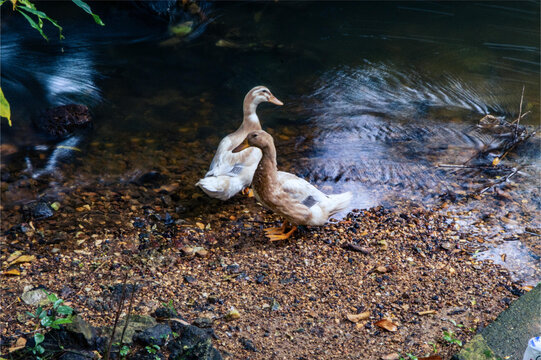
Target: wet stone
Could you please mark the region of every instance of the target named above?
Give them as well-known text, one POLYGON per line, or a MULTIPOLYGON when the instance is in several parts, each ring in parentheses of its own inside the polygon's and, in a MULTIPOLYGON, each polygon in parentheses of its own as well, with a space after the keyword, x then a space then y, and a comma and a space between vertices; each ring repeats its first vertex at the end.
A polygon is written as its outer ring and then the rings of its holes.
POLYGON ((91 124, 91 118, 89 110, 87 106, 79 104, 70 104, 48 109, 42 112, 37 116, 33 118, 33 123, 38 129, 47 134, 56 137, 63 137, 68 135, 79 129, 88 128, 91 124))

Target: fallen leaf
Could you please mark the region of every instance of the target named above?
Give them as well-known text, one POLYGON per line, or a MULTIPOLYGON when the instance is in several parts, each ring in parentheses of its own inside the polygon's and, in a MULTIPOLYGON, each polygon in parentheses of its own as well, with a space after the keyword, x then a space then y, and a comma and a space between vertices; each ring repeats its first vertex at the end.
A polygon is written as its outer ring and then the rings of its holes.
POLYGON ((14 346, 9 348, 8 351, 10 353, 16 351, 25 347, 27 342, 27 340, 23 337, 19 337, 21 338, 18 338, 14 346))
POLYGON ((384 266, 380 266, 376 267, 375 271, 379 273, 384 273, 388 271, 388 269, 384 266))
POLYGON ((497 157, 493 159, 492 164, 494 166, 498 165, 500 161, 500 159, 501 158, 497 157))
POLYGON ((9 267, 16 264, 30 262, 34 261, 37 258, 33 255, 21 255, 21 256, 17 258, 8 265, 8 267, 9 267))
POLYGON ((10 255, 6 261, 8 263, 10 263, 22 255, 22 252, 18 250, 17 250, 10 255))
POLYGON ((21 275, 20 271, 16 269, 12 269, 12 270, 5 271, 4 270, 3 275, 5 275, 20 276, 21 275))
POLYGON ((391 353, 384 355, 380 358, 383 360, 398 360, 400 357, 401 356, 397 353, 391 353))
POLYGON ((369 318, 370 317, 370 313, 371 312, 367 311, 359 314, 347 314, 346 317, 348 320, 354 323, 356 323, 362 320, 365 320, 369 318))
POLYGON ((396 332, 398 328, 398 326, 394 323, 387 319, 383 319, 378 321, 374 324, 377 326, 391 332, 396 332))
POLYGON ((420 358, 417 359, 419 360, 442 360, 442 357, 439 355, 431 355, 431 356, 420 358))
POLYGON ((240 318, 240 314, 233 306, 225 316, 225 320, 229 321, 238 319, 240 318))
POLYGON ((424 311, 418 312, 418 315, 422 315, 420 316, 425 315, 434 314, 437 312, 434 310, 428 310, 424 311))
POLYGON ((200 229, 203 230, 205 229, 205 225, 204 224, 200 222, 196 222, 196 226, 200 229))

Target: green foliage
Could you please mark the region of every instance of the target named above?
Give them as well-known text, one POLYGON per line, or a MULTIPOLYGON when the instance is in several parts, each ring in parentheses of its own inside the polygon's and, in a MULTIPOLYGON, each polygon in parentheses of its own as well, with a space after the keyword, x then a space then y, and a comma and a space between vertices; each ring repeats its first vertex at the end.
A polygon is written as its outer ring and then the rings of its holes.
MULTIPOLYGON (((414 354, 408 353, 406 354, 407 358, 408 359, 413 360, 418 360, 418 357, 413 355, 414 354)), ((400 360, 405 360, 407 359, 403 357, 402 355, 399 359, 400 360)))
POLYGON ((177 311, 176 310, 173 305, 173 300, 171 299, 167 302, 169 303, 162 303, 162 305, 170 310, 174 315, 178 315, 177 311))
POLYGON ((436 353, 437 355, 438 351, 437 347, 436 342, 430 342, 427 344, 432 346, 432 350, 435 355, 436 353))
POLYGON ((455 344, 461 347, 462 346, 462 342, 458 339, 456 338, 454 333, 451 331, 444 331, 443 334, 443 340, 450 344, 455 344))
MULTIPOLYGON (((52 304, 52 308, 45 310, 42 306, 38 306, 35 313, 27 312, 25 313, 38 321, 37 329, 42 328, 43 330, 56 329, 60 329, 59 325, 72 323, 73 308, 63 305, 64 300, 60 299, 53 293, 49 293, 44 290, 41 290, 46 294, 48 299, 52 304), (61 317, 60 315, 64 315, 66 317, 61 317)), ((41 359, 39 355, 43 354, 46 350, 40 345, 44 340, 44 335, 38 332, 34 335, 35 345, 31 350, 38 360, 41 359)))
MULTIPOLYGON (((38 31, 43 38, 48 41, 49 40, 43 29, 44 25, 44 22, 48 22, 58 29, 59 33, 59 39, 64 39, 62 32, 62 28, 57 21, 51 18, 45 13, 37 9, 35 5, 29 0, 10 0, 9 2, 6 0, 0 0, 0 6, 4 5, 5 3, 12 4, 12 10, 18 12, 27 20, 31 27, 38 31)), ((4 117, 8 119, 8 125, 12 127, 10 106, 0 87, 0 117, 4 117)), ((93 13, 89 5, 85 2, 81 0, 72 0, 73 3, 92 16, 95 22, 101 26, 105 25, 99 16, 93 13)))
POLYGON ((4 117, 7 118, 9 126, 12 126, 11 117, 10 105, 9 104, 3 93, 2 89, 0 87, 0 117, 4 117))
MULTIPOLYGON (((31 27, 37 30, 44 39, 48 41, 48 39, 43 30, 44 22, 48 22, 59 30, 59 39, 64 39, 62 32, 62 28, 57 21, 51 18, 45 13, 36 8, 35 4, 28 0, 12 0, 10 2, 13 6, 13 11, 16 11, 25 17, 31 27)), ((106 25, 102 21, 100 17, 92 12, 90 6, 82 0, 72 0, 73 3, 92 16, 95 22, 102 26, 106 25)), ((0 1, 0 6, 7 2, 6 0, 0 1)))

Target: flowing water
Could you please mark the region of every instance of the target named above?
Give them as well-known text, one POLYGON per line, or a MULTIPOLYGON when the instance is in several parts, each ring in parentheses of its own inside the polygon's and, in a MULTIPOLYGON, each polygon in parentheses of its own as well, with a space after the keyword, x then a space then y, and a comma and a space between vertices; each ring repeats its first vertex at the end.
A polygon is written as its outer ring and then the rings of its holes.
MULTIPOLYGON (((499 196, 453 202, 445 199, 457 199, 490 185, 501 173, 439 168, 439 164, 463 164, 491 140, 475 129, 478 121, 488 113, 510 121, 518 116, 522 88, 525 88, 522 112, 531 111, 521 122, 531 130, 539 125, 540 57, 539 1, 516 2, 381 2, 273 2, 259 3, 221 2, 203 7, 208 17, 183 38, 172 36, 168 27, 186 19, 163 19, 132 3, 95 3, 95 9, 107 25, 99 28, 90 18, 62 2, 41 4, 50 15, 61 20, 66 40, 58 43, 52 30, 48 44, 23 20, 2 7, 2 88, 12 107, 14 127, 2 126, 2 143, 16 146, 14 155, 3 156, 3 180, 13 182, 23 175, 49 182, 47 191, 60 191, 61 184, 88 184, 105 179, 126 181, 157 166, 157 157, 174 158, 181 163, 196 163, 198 175, 203 175, 220 138, 240 124, 242 98, 252 86, 265 84, 286 106, 261 105, 258 111, 263 127, 275 135, 280 167, 303 176, 327 191, 352 190, 356 196, 352 207, 394 206, 405 200, 442 209, 467 231, 496 239, 516 240, 517 233, 534 235, 541 226, 539 215, 539 137, 534 137, 508 156, 506 167, 522 167, 499 196), (74 102, 89 105, 94 117, 94 129, 60 140, 52 140, 34 130, 31 119, 40 109, 74 102), (178 144, 196 144, 202 154, 198 158, 178 144)), ((539 271, 521 276, 521 265, 539 267, 539 258, 525 247, 497 241, 488 246, 487 259, 514 252, 520 266, 513 273, 528 285, 539 281, 539 271)), ((28 201, 24 193, 3 194, 6 205, 28 201)))

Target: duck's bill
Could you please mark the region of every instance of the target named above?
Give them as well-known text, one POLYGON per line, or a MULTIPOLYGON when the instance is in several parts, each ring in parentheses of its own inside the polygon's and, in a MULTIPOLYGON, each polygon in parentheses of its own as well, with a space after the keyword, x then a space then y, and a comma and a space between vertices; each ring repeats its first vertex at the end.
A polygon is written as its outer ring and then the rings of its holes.
POLYGON ((247 139, 246 138, 243 142, 234 149, 232 151, 233 153, 237 153, 249 147, 251 147, 250 146, 247 139))
POLYGON ((272 104, 281 105, 279 106, 283 105, 283 102, 278 99, 274 96, 273 95, 269 98, 269 102, 274 103, 272 104))

